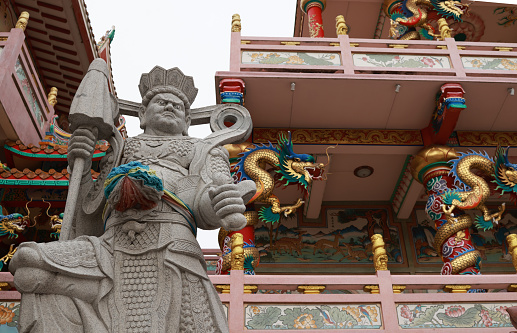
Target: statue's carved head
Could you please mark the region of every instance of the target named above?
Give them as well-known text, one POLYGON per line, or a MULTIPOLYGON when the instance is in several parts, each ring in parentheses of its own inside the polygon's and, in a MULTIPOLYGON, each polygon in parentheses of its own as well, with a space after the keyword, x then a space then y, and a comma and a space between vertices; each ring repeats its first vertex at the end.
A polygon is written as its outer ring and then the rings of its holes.
POLYGON ((198 90, 194 85, 193 78, 185 75, 177 67, 167 70, 156 65, 149 73, 142 74, 139 87, 142 98, 142 105, 139 112, 141 127, 145 131, 148 126, 155 130, 159 128, 160 132, 169 133, 175 135, 180 129, 180 133, 186 136, 188 128, 190 124, 190 107, 196 97, 198 90))

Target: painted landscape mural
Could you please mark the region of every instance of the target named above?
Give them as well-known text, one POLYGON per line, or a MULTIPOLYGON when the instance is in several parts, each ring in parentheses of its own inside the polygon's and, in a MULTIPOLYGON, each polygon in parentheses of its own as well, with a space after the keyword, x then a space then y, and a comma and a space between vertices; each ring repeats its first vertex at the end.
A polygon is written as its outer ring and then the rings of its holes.
POLYGON ((375 233, 383 235, 390 263, 404 263, 403 250, 400 243, 400 226, 392 224, 391 212, 388 207, 374 208, 328 207, 324 207, 322 217, 316 222, 303 220, 300 211, 289 218, 283 218, 275 225, 268 224, 261 221, 255 228, 255 235, 256 245, 261 254, 261 264, 312 263, 320 264, 341 263, 371 264, 373 256, 370 237, 375 233))

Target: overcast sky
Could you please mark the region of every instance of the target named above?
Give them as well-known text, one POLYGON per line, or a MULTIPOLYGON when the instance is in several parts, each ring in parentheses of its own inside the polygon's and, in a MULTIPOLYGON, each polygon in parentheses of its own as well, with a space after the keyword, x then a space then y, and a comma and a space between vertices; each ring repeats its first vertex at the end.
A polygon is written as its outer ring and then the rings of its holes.
MULTIPOLYGON (((137 4, 125 1, 85 0, 97 42, 113 24, 116 28, 115 38, 111 46, 112 69, 118 97, 140 103, 141 99, 138 89, 138 84, 141 73, 150 71, 156 64, 166 68, 179 67, 186 75, 193 76, 195 85, 200 90, 192 107, 196 108, 216 104, 215 71, 229 71, 229 57, 232 14, 239 13, 242 21, 242 34, 250 36, 292 37, 294 29, 295 0, 263 0, 259 2, 246 0, 224 0, 220 1, 206 0, 189 1, 165 0, 148 0, 137 4)), ((198 240, 203 248, 218 248, 217 231, 205 231, 199 230, 198 240)), ((129 135, 134 136, 140 132, 137 119, 126 117, 129 135)), ((191 127, 191 136, 203 137, 210 133, 208 125, 191 127)))
MULTIPOLYGON (((138 91, 138 84, 141 73, 150 71, 156 64, 166 68, 178 67, 187 75, 193 76, 199 92, 193 107, 196 108, 216 104, 215 71, 229 71, 229 57, 232 14, 239 13, 242 21, 242 36, 251 36, 292 37, 294 30, 294 20, 296 0, 264 0, 260 1, 242 0, 195 0, 147 0, 137 4, 125 1, 85 0, 97 42, 113 24, 116 28, 115 38, 111 46, 112 69, 118 97, 123 99, 140 102, 141 98, 138 91)), ((217 231, 207 232, 200 231, 197 236, 203 248, 218 248, 217 239, 217 231)), ((137 120, 131 117, 126 117, 129 135, 137 135, 140 131, 137 120)), ((207 125, 191 127, 190 135, 199 137, 206 136, 210 131, 207 125)), ((496 2, 517 4, 517 0, 496 2)))

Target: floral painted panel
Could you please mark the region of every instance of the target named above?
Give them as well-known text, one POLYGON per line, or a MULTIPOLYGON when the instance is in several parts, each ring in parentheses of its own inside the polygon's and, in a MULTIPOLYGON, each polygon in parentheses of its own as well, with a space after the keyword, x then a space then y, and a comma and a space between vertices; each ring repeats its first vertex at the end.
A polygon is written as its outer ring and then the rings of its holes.
POLYGON ((355 53, 353 56, 354 65, 362 67, 381 67, 404 68, 425 68, 448 69, 452 68, 448 56, 437 56, 415 55, 380 54, 361 54, 355 53))
MULTIPOLYGON (((509 208, 503 216, 497 227, 490 230, 484 231, 471 227, 470 232, 474 245, 481 255, 483 263, 500 264, 511 267, 511 256, 506 238, 510 233, 517 233, 517 210, 509 208)), ((416 225, 411 228, 411 235, 413 240, 414 252, 416 255, 416 259, 419 264, 431 264, 429 263, 441 264, 442 262, 438 254, 433 246, 436 231, 434 227, 434 223, 429 217, 424 209, 418 209, 415 211, 416 219, 416 225)), ((443 212, 441 207, 426 207, 429 214, 442 214, 443 212)), ((469 210, 465 212, 470 215, 474 219, 478 211, 469 210)))
POLYGON ((21 83, 22 89, 27 100, 29 104, 29 107, 34 115, 37 123, 41 130, 44 125, 45 124, 41 107, 38 101, 35 93, 30 83, 30 81, 24 68, 19 58, 18 58, 15 65, 15 72, 17 76, 21 83))
POLYGON ((245 327, 249 330, 272 330, 295 329, 317 330, 318 329, 334 329, 338 330, 349 329, 379 329, 382 325, 381 309, 379 304, 354 305, 341 304, 339 305, 274 305, 245 305, 245 327))
POLYGON ((517 70, 517 58, 506 58, 484 57, 462 57, 462 62, 465 69, 486 70, 517 70))
POLYGON ((241 60, 242 64, 257 64, 280 65, 300 65, 323 66, 337 66, 341 65, 340 55, 337 53, 316 53, 294 52, 284 52, 262 51, 243 51, 241 60))
POLYGON ((18 333, 17 327, 19 318, 20 302, 0 302, 0 333, 18 333))
POLYGON ((505 303, 492 303, 484 304, 460 303, 458 304, 397 304, 397 313, 399 326, 404 329, 427 328, 484 328, 513 327, 506 309, 517 304, 505 303))

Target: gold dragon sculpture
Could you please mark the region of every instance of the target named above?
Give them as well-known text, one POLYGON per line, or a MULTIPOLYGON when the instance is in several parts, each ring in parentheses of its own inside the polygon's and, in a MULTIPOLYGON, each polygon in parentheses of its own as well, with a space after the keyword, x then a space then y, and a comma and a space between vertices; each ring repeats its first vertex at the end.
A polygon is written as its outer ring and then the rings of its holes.
POLYGON ((308 190, 307 189, 314 179, 320 179, 325 166, 323 163, 316 163, 313 156, 306 154, 294 154, 291 133, 286 136, 282 134, 278 140, 278 144, 275 148, 270 142, 269 145, 258 145, 242 153, 237 164, 235 166, 235 174, 237 181, 249 179, 255 181, 258 190, 249 203, 256 202, 264 203, 268 207, 263 207, 259 212, 259 217, 266 222, 271 223, 279 222, 280 214, 287 216, 296 211, 304 202, 301 197, 292 205, 282 206, 277 196, 273 194, 276 181, 272 174, 266 170, 266 164, 271 165, 278 178, 278 182, 284 185, 297 184, 304 190, 308 190))
MULTIPOLYGON (((504 202, 496 212, 491 212, 486 206, 486 202, 490 195, 491 191, 488 180, 496 184, 495 191, 501 194, 510 193, 514 201, 517 193, 517 165, 508 162, 508 149, 498 147, 494 158, 489 157, 485 152, 470 151, 466 153, 458 153, 458 158, 448 161, 452 167, 450 173, 455 182, 456 188, 445 191, 442 195, 443 204, 442 208, 447 218, 447 222, 438 229, 434 243, 435 249, 440 253, 445 242, 451 237, 455 236, 457 240, 461 241, 464 230, 474 225, 481 230, 489 230, 499 222, 505 209, 504 202), (469 210, 476 209, 481 211, 482 215, 475 216, 474 223, 469 215, 463 213, 462 210, 469 210)), ((452 274, 459 272, 467 267, 475 265, 480 260, 478 251, 472 251, 451 261, 452 274)))
MULTIPOLYGON (((276 185, 282 185, 296 184, 306 191, 313 180, 322 178, 325 165, 321 163, 316 163, 313 156, 306 154, 294 154, 291 134, 281 134, 276 145, 270 144, 241 144, 224 146, 230 153, 230 162, 237 163, 231 168, 236 182, 248 179, 256 183, 257 191, 247 204, 258 203, 267 204, 258 211, 248 211, 244 213, 248 221, 248 226, 254 227, 260 217, 264 222, 274 224, 279 222, 281 215, 288 216, 296 211, 304 203, 301 197, 293 205, 281 205, 277 196, 273 194, 276 185), (268 169, 269 164, 273 170, 268 169)), ((229 270, 231 263, 231 249, 232 241, 228 236, 230 232, 221 228, 219 234, 219 243, 223 252, 221 257, 219 270, 223 272, 229 270)), ((254 240, 244 239, 244 252, 245 256, 244 265, 245 273, 253 274, 253 270, 259 262, 259 254, 253 243, 254 240)))

